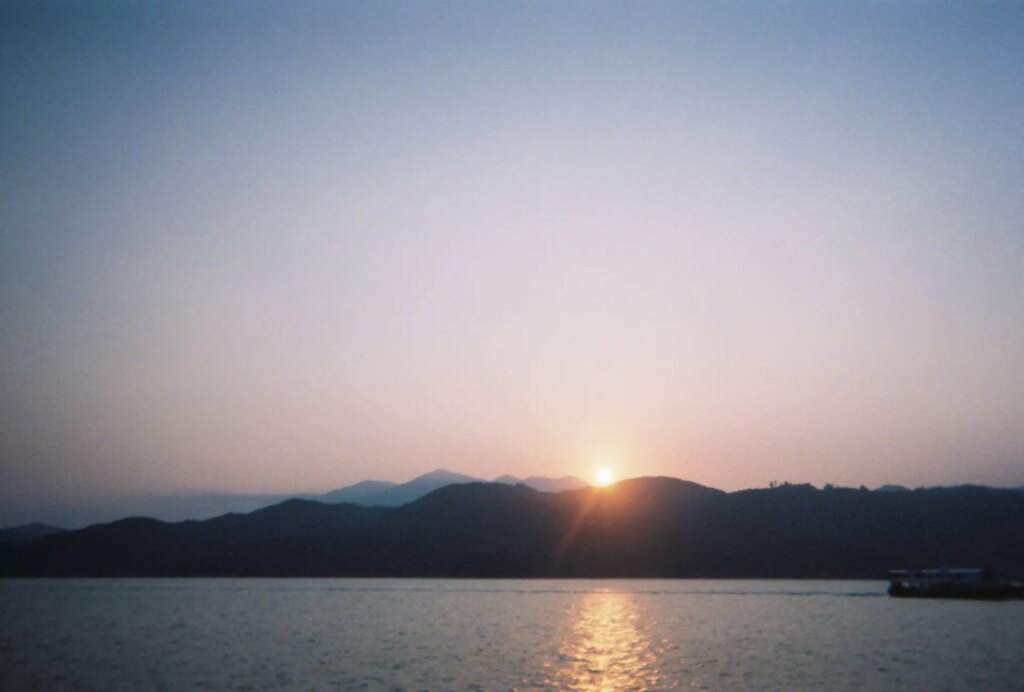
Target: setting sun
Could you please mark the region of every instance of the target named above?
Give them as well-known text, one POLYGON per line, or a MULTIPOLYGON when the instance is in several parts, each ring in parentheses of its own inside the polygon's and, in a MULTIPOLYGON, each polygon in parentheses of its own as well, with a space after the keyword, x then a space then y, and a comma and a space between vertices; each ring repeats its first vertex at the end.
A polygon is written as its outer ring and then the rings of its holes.
POLYGON ((596 484, 599 487, 604 487, 612 483, 613 479, 612 469, 606 466, 598 469, 595 474, 596 484))

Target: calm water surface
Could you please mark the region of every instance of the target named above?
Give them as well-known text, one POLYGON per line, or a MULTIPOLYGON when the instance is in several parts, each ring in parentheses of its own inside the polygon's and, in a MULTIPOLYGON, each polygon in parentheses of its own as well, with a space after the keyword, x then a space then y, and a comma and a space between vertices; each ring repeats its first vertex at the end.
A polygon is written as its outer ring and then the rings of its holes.
POLYGON ((884 583, 799 581, 409 580, 344 579, 306 580, 169 579, 165 580, 0 580, 0 686, 4 689, 430 689, 566 688, 571 689, 1024 689, 1024 602, 1002 603, 896 600, 884 596, 884 583))

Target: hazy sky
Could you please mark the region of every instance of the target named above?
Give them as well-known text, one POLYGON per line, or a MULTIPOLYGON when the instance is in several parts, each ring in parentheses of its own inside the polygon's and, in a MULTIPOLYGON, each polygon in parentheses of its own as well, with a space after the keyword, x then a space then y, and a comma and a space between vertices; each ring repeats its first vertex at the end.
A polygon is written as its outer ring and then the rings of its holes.
POLYGON ((730 490, 776 480, 851 485, 1024 484, 1024 5, 1017 3, 479 3, 418 3, 3 3, 0 18, 0 509, 183 490, 320 492, 366 478, 402 480, 439 466, 476 475, 582 475, 607 459, 620 477, 663 473, 730 490))

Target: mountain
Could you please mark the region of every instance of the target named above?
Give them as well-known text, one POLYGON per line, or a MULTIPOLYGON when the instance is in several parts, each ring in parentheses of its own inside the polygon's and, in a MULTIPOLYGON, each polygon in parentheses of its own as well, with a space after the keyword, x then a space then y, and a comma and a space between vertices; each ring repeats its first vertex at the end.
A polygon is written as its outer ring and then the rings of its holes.
MULTIPOLYGON (((40 508, 0 511, 0 518, 6 523, 17 525, 35 522, 79 528, 98 523, 104 523, 131 516, 144 516, 170 522, 207 519, 230 513, 247 513, 294 498, 314 500, 329 503, 352 503, 367 506, 396 506, 410 502, 446 484, 478 481, 482 479, 439 469, 402 484, 375 480, 364 481, 322 494, 271 493, 255 494, 207 492, 115 497, 84 506, 52 506, 40 508)), ((534 477, 525 482, 540 490, 561 489, 544 484, 552 479, 534 477)), ((514 483, 524 482, 512 476, 502 476, 514 483)))
MULTIPOLYGON (((326 493, 312 499, 327 503, 350 503, 365 506, 382 506, 395 507, 414 501, 446 485, 476 482, 483 482, 482 479, 442 469, 438 469, 402 484, 397 484, 384 481, 365 481, 326 493)), ((572 476, 565 476, 558 479, 535 476, 523 480, 511 475, 502 475, 493 482, 510 485, 522 484, 542 492, 557 492, 585 487, 586 483, 580 479, 572 476)))
POLYGON ((377 501, 383 492, 396 487, 395 483, 387 481, 381 481, 367 480, 339 489, 331 491, 319 496, 318 500, 327 503, 349 503, 365 505, 382 504, 377 501))
POLYGON ((406 504, 446 485, 475 482, 480 479, 442 469, 437 469, 405 483, 398 484, 382 481, 365 481, 321 495, 318 500, 329 503, 351 503, 366 506, 377 506, 394 507, 406 504))
POLYGON ((501 475, 493 482, 511 485, 521 484, 541 492, 560 492, 582 488, 588 485, 584 480, 574 476, 565 476, 558 478, 553 478, 538 476, 532 476, 525 479, 520 479, 511 475, 501 475))
POLYGON ((37 522, 28 524, 0 529, 0 543, 14 544, 27 542, 39 538, 63 532, 65 529, 37 522))
POLYGON ((568 490, 574 490, 585 487, 589 484, 576 476, 565 476, 558 478, 550 478, 538 476, 532 476, 522 481, 523 484, 541 492, 562 492, 568 490))
POLYGON ((313 496, 280 493, 270 494, 256 494, 201 492, 182 492, 162 495, 130 495, 106 498, 84 504, 60 505, 19 509, 0 508, 0 516, 4 523, 17 525, 36 522, 73 528, 79 528, 98 523, 104 523, 130 516, 147 516, 166 521, 175 521, 207 519, 229 513, 251 512, 296 497, 309 498, 313 496))
POLYGON ((793 485, 728 493, 673 478, 639 478, 601 489, 590 487, 558 493, 541 493, 525 486, 475 482, 448 485, 400 507, 366 507, 294 499, 247 514, 171 524, 138 517, 45 537, 25 544, 0 546, 0 575, 107 576, 296 576, 826 578, 883 578, 889 568, 942 565, 993 567, 1012 579, 1024 577, 1024 496, 1015 491, 973 487, 933 488, 893 493, 793 485))

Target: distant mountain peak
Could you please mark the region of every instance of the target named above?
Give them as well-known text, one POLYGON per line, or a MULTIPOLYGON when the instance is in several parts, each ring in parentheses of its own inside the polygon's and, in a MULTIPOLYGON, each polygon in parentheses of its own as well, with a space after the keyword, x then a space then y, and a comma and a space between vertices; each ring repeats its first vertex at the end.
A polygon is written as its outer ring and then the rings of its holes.
POLYGON ((472 482, 481 480, 478 478, 455 472, 442 468, 438 468, 434 470, 421 475, 413 479, 410 483, 425 480, 448 480, 451 482, 472 482))
POLYGON ((325 493, 318 498, 322 502, 333 504, 348 503, 366 506, 400 506, 416 500, 437 489, 448 485, 475 482, 481 479, 439 468, 400 484, 377 481, 366 481, 325 493))

